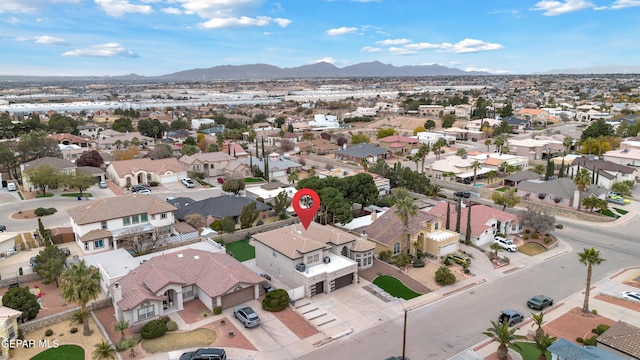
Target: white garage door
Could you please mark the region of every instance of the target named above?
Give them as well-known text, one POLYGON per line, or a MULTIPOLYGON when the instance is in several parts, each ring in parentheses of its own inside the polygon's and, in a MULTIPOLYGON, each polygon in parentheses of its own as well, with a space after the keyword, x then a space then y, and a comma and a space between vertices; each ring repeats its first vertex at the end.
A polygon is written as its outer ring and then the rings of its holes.
POLYGON ((449 254, 457 251, 457 243, 454 242, 454 243, 449 244, 441 247, 439 256, 445 256, 449 254))
POLYGON ((177 176, 177 175, 173 174, 175 175, 167 175, 162 177, 161 179, 161 183, 164 184, 170 183, 174 183, 178 181, 177 176))

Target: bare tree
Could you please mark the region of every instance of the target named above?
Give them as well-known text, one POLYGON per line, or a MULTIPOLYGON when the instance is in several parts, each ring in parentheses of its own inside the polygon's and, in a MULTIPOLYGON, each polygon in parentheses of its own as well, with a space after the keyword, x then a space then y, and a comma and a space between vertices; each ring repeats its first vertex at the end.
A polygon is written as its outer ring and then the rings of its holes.
POLYGON ((137 256, 143 255, 151 252, 155 248, 161 245, 164 239, 165 238, 153 232, 145 231, 143 226, 134 226, 120 233, 120 235, 117 240, 120 245, 126 249, 131 251, 137 256))
POLYGON ((200 229, 206 227, 206 219, 201 214, 193 213, 194 214, 190 214, 185 217, 184 221, 191 226, 196 229, 200 229))
POLYGON ((520 215, 520 217, 524 226, 532 228, 535 231, 539 233, 547 231, 552 229, 555 223, 555 217, 547 212, 544 208, 538 206, 532 205, 528 205, 527 210, 523 210, 520 215))

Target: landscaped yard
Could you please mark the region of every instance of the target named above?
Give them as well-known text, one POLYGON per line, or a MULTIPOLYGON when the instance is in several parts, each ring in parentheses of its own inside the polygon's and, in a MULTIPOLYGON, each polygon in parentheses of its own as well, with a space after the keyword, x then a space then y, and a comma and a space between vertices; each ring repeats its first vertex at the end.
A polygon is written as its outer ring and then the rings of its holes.
POLYGON ((241 262, 255 258, 255 248, 249 244, 249 239, 244 239, 238 241, 229 243, 225 245, 227 253, 232 254, 235 259, 241 262))
POLYGON ((545 247, 540 244, 533 242, 528 242, 518 247, 518 251, 519 251, 527 255, 532 256, 537 255, 546 251, 545 247))
POLYGON ((61 345, 56 348, 51 348, 42 352, 35 356, 30 359, 32 360, 85 360, 85 353, 83 348, 79 346, 75 345, 61 345))
POLYGON ((384 275, 378 275, 373 281, 373 283, 391 295, 395 297, 401 298, 407 300, 417 297, 421 295, 405 286, 401 281, 396 278, 392 276, 384 275))
POLYGON ((204 328, 200 328, 189 332, 173 333, 168 333, 156 339, 143 340, 141 346, 148 353, 163 353, 188 348, 205 347, 211 345, 216 340, 217 334, 214 330, 204 328))
POLYGON ((264 182, 264 180, 260 178, 254 178, 248 177, 250 178, 245 178, 244 181, 246 183, 259 183, 264 182))
POLYGON ((624 215, 628 213, 628 211, 623 209, 617 208, 613 208, 616 212, 622 215, 624 215))
MULTIPOLYGON (((536 347, 534 343, 526 342, 515 342, 519 345, 520 349, 513 347, 511 347, 523 356, 523 360, 535 360, 539 359, 540 351, 536 347)), ((548 350, 546 353, 548 359, 552 359, 551 354, 548 350)))

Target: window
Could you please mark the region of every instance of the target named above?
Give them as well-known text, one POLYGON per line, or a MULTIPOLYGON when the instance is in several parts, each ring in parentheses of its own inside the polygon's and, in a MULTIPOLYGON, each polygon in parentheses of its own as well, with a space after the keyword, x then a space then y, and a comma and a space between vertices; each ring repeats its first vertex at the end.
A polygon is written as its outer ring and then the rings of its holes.
POLYGON ((94 249, 104 248, 102 247, 104 247, 104 243, 103 239, 98 240, 94 241, 94 249))
POLYGON ((148 221, 148 217, 147 214, 140 214, 140 218, 141 222, 146 222, 148 221))
POLYGON ((280 268, 278 268, 277 274, 278 272, 278 277, 282 277, 282 269, 280 268))
POLYGON ((123 226, 126 226, 131 225, 131 221, 130 217, 124 217, 123 220, 123 226))
POLYGON ((84 245, 84 249, 85 251, 89 251, 89 243, 85 243, 84 245))
POLYGON ((182 288, 182 295, 183 299, 191 297, 194 295, 193 289, 193 285, 189 285, 182 288))
POLYGON ((162 213, 160 217, 162 219, 167 219, 167 213, 162 213))
POLYGON ((438 230, 439 226, 439 222, 437 220, 434 224, 434 230, 438 230))
POLYGON ((319 260, 319 254, 315 254, 317 255, 314 255, 314 262, 318 262, 319 260))
POLYGON ((138 321, 149 319, 155 316, 155 314, 154 305, 153 305, 148 302, 144 302, 138 310, 138 321))
POLYGON ((131 222, 134 224, 138 224, 140 222, 140 218, 139 215, 135 215, 131 216, 131 222))
POLYGON ((394 243, 393 250, 393 255, 396 255, 400 253, 400 244, 401 243, 398 242, 394 243))
POLYGON ((311 264, 313 261, 313 256, 307 256, 307 264, 311 264))
POLYGON ((272 255, 273 257, 277 257, 277 252, 274 250, 272 250, 272 255))
POLYGON ((7 330, 8 337, 9 339, 13 339, 15 336, 15 331, 13 325, 14 324, 9 324, 7 330))
POLYGON ((108 226, 106 221, 102 221, 101 224, 101 229, 106 230, 108 229, 108 226))

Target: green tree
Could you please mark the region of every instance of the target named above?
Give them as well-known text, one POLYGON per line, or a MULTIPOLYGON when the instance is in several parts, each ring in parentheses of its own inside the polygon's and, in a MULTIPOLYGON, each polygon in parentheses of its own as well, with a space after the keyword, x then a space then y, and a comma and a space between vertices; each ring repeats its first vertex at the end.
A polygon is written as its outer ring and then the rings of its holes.
MULTIPOLYGON (((173 151, 170 145, 162 143, 158 143, 154 145, 154 146, 148 153, 149 156, 153 159, 162 159, 169 158, 173 156, 173 151)), ((211 144, 214 145, 216 144, 211 144)))
POLYGON ((154 139, 158 139, 163 137, 165 132, 169 130, 170 126, 169 124, 163 123, 156 119, 140 119, 137 124, 138 130, 142 135, 154 138, 154 139))
POLYGON ((399 195, 395 204, 396 209, 395 213, 402 223, 403 224, 407 239, 407 254, 410 250, 410 243, 409 222, 411 217, 416 215, 418 208, 415 202, 406 192, 402 192, 398 191, 396 195, 399 195))
POLYGON ((123 320, 122 320, 115 322, 113 325, 113 330, 120 333, 121 336, 120 341, 122 341, 126 338, 125 333, 125 331, 130 325, 129 321, 123 320))
POLYGON ((51 230, 45 228, 44 226, 41 218, 38 218, 38 232, 42 238, 44 244, 47 245, 49 244, 52 245, 54 244, 51 241, 50 234, 51 236, 51 230))
POLYGON ((473 171, 474 186, 476 184, 477 178, 477 171, 482 168, 482 164, 480 161, 476 160, 472 162, 470 167, 473 171))
POLYGON ((235 232, 236 227, 236 223, 233 217, 227 216, 222 220, 221 229, 221 230, 227 233, 231 233, 235 232))
POLYGON ((346 178, 348 189, 344 195, 350 202, 354 204, 356 203, 360 205, 361 211, 361 215, 364 211, 364 208, 375 203, 378 199, 379 195, 379 191, 372 176, 370 174, 360 173, 346 178))
POLYGON ((442 117, 442 127, 445 128, 451 128, 455 122, 456 120, 456 116, 453 114, 447 114, 442 117))
POLYGON ((454 284, 456 282, 456 278, 455 276, 448 267, 443 265, 437 269, 435 275, 435 279, 438 284, 443 286, 450 285, 454 284))
POLYGON ((570 150, 574 143, 574 139, 570 136, 569 135, 565 135, 563 139, 564 155, 568 154, 570 150))
POLYGON ((492 326, 482 333, 491 338, 492 341, 499 344, 497 352, 497 356, 499 360, 508 360, 508 346, 519 348, 515 341, 526 338, 524 336, 516 334, 517 328, 509 328, 509 323, 506 321, 502 323, 499 323, 495 321, 491 321, 492 326))
POLYGON ((87 319, 87 303, 98 298, 101 292, 100 284, 101 278, 99 270, 94 266, 88 266, 83 259, 78 263, 74 263, 62 273, 60 284, 60 294, 67 303, 74 303, 80 305, 83 316, 83 327, 84 325, 83 335, 87 336, 91 335, 91 331, 89 327, 89 322, 87 319))
POLYGON ((60 114, 53 114, 50 118, 47 123, 47 127, 49 130, 49 132, 56 133, 70 133, 78 136, 78 131, 77 126, 79 125, 77 121, 69 116, 65 116, 60 114))
POLYGON ((113 122, 112 126, 112 130, 123 133, 132 132, 133 132, 133 127, 132 122, 130 118, 118 118, 113 122))
POLYGON ((578 211, 580 211, 582 195, 583 193, 591 183, 591 177, 588 169, 583 167, 578 170, 573 179, 573 181, 577 188, 579 192, 578 211))
POLYGON ((516 189, 510 188, 503 192, 499 191, 495 191, 491 194, 491 198, 495 204, 503 206, 502 211, 505 211, 507 207, 511 208, 515 206, 520 203, 521 199, 516 193, 516 189))
POLYGON ((243 180, 230 179, 230 180, 225 181, 222 185, 222 189, 223 191, 232 193, 237 195, 241 191, 245 189, 245 184, 243 180))
POLYGON ((583 130, 580 139, 583 141, 589 138, 597 138, 601 136, 613 136, 615 133, 613 126, 610 124, 606 123, 604 119, 599 119, 594 122, 592 122, 590 126, 583 130))
POLYGON ((491 151, 490 150, 490 145, 494 144, 493 143, 491 139, 487 138, 484 142, 485 146, 487 146, 487 152, 491 151))
POLYGON ((4 306, 17 310, 23 313, 17 318, 22 322, 33 319, 36 317, 40 310, 40 306, 36 295, 31 293, 28 286, 20 287, 9 288, 6 293, 2 297, 2 302, 4 306))
POLYGON ((585 292, 584 300, 582 310, 583 313, 589 313, 589 301, 591 282, 593 267, 594 265, 598 265, 607 260, 601 257, 600 251, 593 248, 584 248, 583 252, 577 254, 580 263, 587 266, 587 272, 585 292))
POLYGON ((100 360, 117 359, 116 355, 117 351, 111 344, 106 342, 103 340, 99 343, 94 345, 95 348, 92 353, 92 359, 100 360))
POLYGON ((287 209, 290 204, 291 201, 289 199, 286 191, 281 191, 274 199, 273 204, 274 202, 274 210, 278 215, 282 213, 287 209))
POLYGON ((250 228, 259 216, 259 212, 257 210, 257 205, 255 202, 251 202, 243 207, 239 220, 242 229, 250 228))
POLYGON ((462 147, 461 147, 456 150, 456 155, 462 157, 464 157, 468 155, 466 148, 462 147))
POLYGON ((501 117, 508 117, 513 115, 513 107, 511 102, 507 102, 499 111, 500 118, 501 117))
POLYGON ((62 178, 60 173, 54 168, 50 165, 44 164, 34 168, 30 169, 24 172, 29 180, 33 185, 41 190, 43 194, 46 194, 46 190, 49 188, 56 188, 60 185, 62 178))
POLYGON ((380 128, 377 133, 376 138, 379 139, 386 137, 391 136, 397 133, 397 132, 395 129, 391 128, 380 128))
POLYGON ((36 267, 35 265, 34 271, 40 275, 43 279, 43 284, 50 284, 51 282, 55 282, 58 288, 58 280, 64 270, 64 266, 66 257, 63 251, 57 247, 49 243, 47 243, 45 247, 36 255, 35 260, 36 267))
POLYGON ((540 351, 540 356, 539 354, 538 360, 547 360, 547 349, 558 339, 555 337, 553 337, 543 332, 538 334, 534 337, 534 341, 537 349, 540 351))
POLYGON ((83 192, 93 185, 97 183, 96 177, 86 171, 80 170, 82 169, 77 169, 75 174, 63 174, 61 180, 67 187, 76 189, 80 192, 80 196, 83 196, 83 192))
POLYGON ((467 207, 467 220, 465 236, 465 244, 467 245, 471 245, 471 207, 472 203, 469 203, 467 207))
POLYGON ((430 131, 434 128, 436 127, 436 123, 432 120, 428 119, 430 120, 426 120, 424 124, 424 128, 430 131))
POLYGON ((198 145, 183 145, 180 151, 181 155, 188 155, 190 156, 196 154, 200 152, 200 149, 196 146, 198 145))
POLYGON ((179 119, 175 120, 170 123, 170 129, 173 130, 186 130, 190 128, 190 126, 188 122, 182 119, 179 119))
POLYGON ((299 172, 298 170, 294 170, 290 172, 289 173, 287 176, 287 181, 292 184, 298 181, 299 179, 299 172))
POLYGON ((21 162, 27 162, 44 157, 48 157, 63 158, 62 153, 55 139, 47 137, 47 134, 42 130, 21 134, 17 147, 17 151, 20 155, 21 162))
POLYGON ((406 268, 411 262, 411 258, 409 255, 405 254, 398 254, 393 258, 396 265, 400 268, 406 268))
POLYGON ((544 319, 544 312, 541 311, 539 314, 532 313, 531 316, 533 322, 531 326, 534 327, 535 325, 536 329, 535 331, 536 336, 538 336, 544 333, 544 330, 542 329, 542 325, 547 322, 544 319))
POLYGON ((367 143, 367 144, 370 143, 370 140, 368 136, 363 134, 354 134, 353 136, 352 134, 351 140, 352 144, 367 143))

